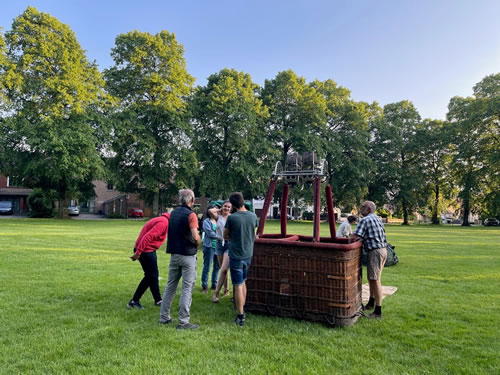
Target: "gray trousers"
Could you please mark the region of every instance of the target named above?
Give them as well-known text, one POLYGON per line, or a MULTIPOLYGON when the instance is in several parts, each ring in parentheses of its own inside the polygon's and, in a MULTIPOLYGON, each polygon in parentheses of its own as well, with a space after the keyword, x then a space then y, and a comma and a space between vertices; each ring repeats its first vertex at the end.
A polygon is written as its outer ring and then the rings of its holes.
POLYGON ((175 297, 179 280, 182 276, 182 289, 179 304, 179 324, 185 324, 189 322, 190 316, 190 308, 192 301, 192 292, 194 288, 196 277, 196 255, 188 256, 177 254, 172 254, 169 267, 168 280, 163 296, 160 312, 160 321, 165 322, 171 319, 170 311, 172 303, 175 297))

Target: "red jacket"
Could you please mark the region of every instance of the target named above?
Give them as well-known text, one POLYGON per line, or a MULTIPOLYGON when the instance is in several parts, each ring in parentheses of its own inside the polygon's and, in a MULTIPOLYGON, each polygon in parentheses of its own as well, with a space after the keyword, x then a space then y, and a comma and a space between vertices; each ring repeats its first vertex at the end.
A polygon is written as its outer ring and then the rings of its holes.
POLYGON ((160 216, 152 219, 147 222, 142 229, 137 240, 135 244, 136 254, 152 252, 156 251, 165 241, 167 237, 170 215, 169 213, 165 213, 160 216))

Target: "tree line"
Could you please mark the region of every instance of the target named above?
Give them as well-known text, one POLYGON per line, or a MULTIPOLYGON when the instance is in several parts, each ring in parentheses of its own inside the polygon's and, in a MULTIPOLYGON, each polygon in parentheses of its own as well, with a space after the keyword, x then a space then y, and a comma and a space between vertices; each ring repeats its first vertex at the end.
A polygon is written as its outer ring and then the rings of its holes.
POLYGON ((87 199, 93 196, 93 179, 111 180, 122 192, 140 192, 158 214, 159 205, 168 204, 179 188, 192 187, 199 196, 225 197, 232 191, 241 191, 248 197, 263 196, 275 163, 286 159, 287 153, 313 151, 328 161, 330 180, 336 205, 348 210, 364 199, 374 200, 379 206, 388 204, 408 222, 411 213, 417 211, 431 217, 438 224, 440 212, 451 204, 460 207, 465 226, 471 211, 486 216, 500 216, 500 73, 487 76, 473 87, 473 97, 454 97, 450 100, 446 121, 422 119, 412 102, 404 100, 383 106, 354 100, 349 90, 332 80, 308 82, 291 70, 282 71, 261 86, 253 82, 249 74, 226 68, 209 76, 205 85, 194 86, 195 80, 187 71, 183 47, 172 32, 162 31, 156 34, 134 31, 118 35, 111 53, 114 64, 101 72, 95 62, 89 61, 71 29, 50 15, 29 6, 0 37, 0 171, 11 176, 23 176, 25 186, 43 189, 60 201, 61 211, 68 199, 87 199))

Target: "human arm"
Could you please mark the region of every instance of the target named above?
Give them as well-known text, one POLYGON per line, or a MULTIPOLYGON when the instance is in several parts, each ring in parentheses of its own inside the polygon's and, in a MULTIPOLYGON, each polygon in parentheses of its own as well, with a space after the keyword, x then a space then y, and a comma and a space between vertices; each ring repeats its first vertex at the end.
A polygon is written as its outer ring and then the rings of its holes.
POLYGON ((190 231, 193 239, 196 246, 199 246, 200 242, 200 236, 198 230, 198 219, 195 213, 194 212, 189 215, 188 219, 190 231))
POLYGON ((349 238, 349 243, 351 243, 361 240, 363 240, 363 238, 359 236, 358 235, 353 233, 349 238))
POLYGON ((224 236, 223 236, 226 241, 230 240, 230 232, 228 228, 225 228, 224 231, 224 236))
POLYGON ((211 221, 206 219, 206 220, 203 221, 203 231, 205 232, 205 236, 207 236, 212 239, 217 237, 216 230, 213 229, 213 225, 211 221))
POLYGON ((134 248, 134 255, 129 258, 133 261, 137 261, 135 260, 139 259, 140 256, 141 255, 136 252, 136 248, 134 248))

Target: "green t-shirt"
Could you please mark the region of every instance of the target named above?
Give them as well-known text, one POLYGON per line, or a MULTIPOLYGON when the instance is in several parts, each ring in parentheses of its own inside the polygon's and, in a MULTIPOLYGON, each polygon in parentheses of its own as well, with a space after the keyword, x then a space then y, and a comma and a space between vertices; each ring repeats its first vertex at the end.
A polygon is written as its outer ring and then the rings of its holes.
POLYGON ((230 215, 227 219, 225 227, 228 229, 230 237, 229 252, 229 257, 235 259, 245 259, 251 257, 253 254, 253 248, 255 236, 255 229, 258 225, 255 213, 248 211, 238 211, 230 215))

